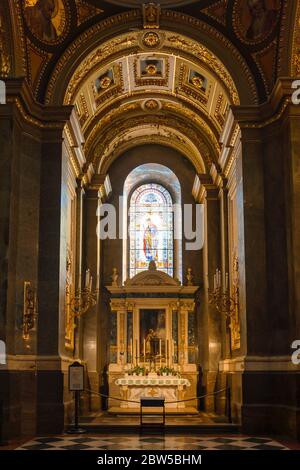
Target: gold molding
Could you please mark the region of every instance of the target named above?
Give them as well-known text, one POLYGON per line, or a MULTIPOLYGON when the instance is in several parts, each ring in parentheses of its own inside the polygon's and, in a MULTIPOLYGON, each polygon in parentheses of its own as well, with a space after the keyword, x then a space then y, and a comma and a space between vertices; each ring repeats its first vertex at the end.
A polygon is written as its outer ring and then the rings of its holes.
POLYGON ((291 63, 290 68, 291 76, 300 76, 300 0, 298 0, 294 31, 293 34, 293 39, 292 52, 291 63))
MULTIPOLYGON (((105 139, 101 139, 100 143, 96 144, 95 148, 91 149, 91 154, 93 157, 93 162, 98 161, 102 158, 110 144, 116 136, 115 128, 118 128, 118 140, 116 144, 117 148, 119 147, 121 142, 123 142, 130 130, 143 126, 152 126, 158 130, 160 126, 169 128, 179 132, 193 143, 199 151, 204 165, 209 166, 211 165, 212 159, 209 146, 204 140, 200 138, 199 133, 192 126, 187 124, 184 119, 171 115, 162 116, 152 115, 145 115, 143 116, 134 116, 125 120, 121 118, 113 124, 114 126, 105 130, 105 139)), ((194 162, 192 163, 196 166, 200 166, 194 162)), ((110 153, 115 150, 113 148, 110 153)))
MULTIPOLYGON (((100 67, 104 61, 116 54, 120 57, 122 52, 128 55, 134 48, 136 53, 141 52, 145 52, 142 46, 142 37, 144 37, 144 32, 137 32, 131 33, 123 33, 118 37, 104 43, 92 51, 80 65, 74 73, 72 78, 69 83, 65 96, 64 102, 68 104, 72 102, 76 93, 79 89, 83 80, 94 71, 96 67, 100 67)), ((238 104, 239 100, 238 91, 230 74, 224 65, 214 54, 201 44, 183 35, 167 31, 159 31, 159 39, 163 38, 163 45, 159 44, 159 51, 178 55, 178 50, 194 58, 200 63, 207 67, 213 75, 223 82, 234 104, 238 104)), ((46 103, 52 102, 55 85, 60 73, 66 63, 72 56, 82 42, 90 38, 91 32, 95 33, 101 30, 101 23, 93 27, 74 41, 60 58, 51 77, 46 94, 46 103)), ((252 82, 251 89, 256 97, 255 82, 252 82)), ((249 82, 251 73, 247 78, 249 82)), ((121 24, 124 19, 119 19, 121 24)))
POLYGON ((8 43, 8 34, 5 28, 4 23, 4 17, 2 16, 2 12, 0 9, 0 76, 4 77, 8 76, 11 70, 11 61, 10 56, 7 45, 8 43))
MULTIPOLYGON (((100 32, 104 32, 109 28, 117 25, 126 24, 130 21, 140 17, 140 10, 132 10, 106 19, 93 26, 76 38, 74 41, 61 56, 57 63, 49 81, 46 93, 45 102, 50 103, 53 97, 54 87, 61 71, 66 63, 84 42, 96 36, 100 32)), ((112 45, 116 47, 121 45, 122 40, 118 39, 115 39, 106 43, 92 52, 81 64, 81 68, 74 73, 72 79, 69 84, 69 88, 73 82, 71 94, 72 94, 81 77, 81 73, 86 74, 87 61, 93 62, 93 66, 99 64, 99 59, 106 54, 107 56, 111 55, 112 45), (120 41, 120 44, 114 44, 114 41, 120 41), (107 44, 105 49, 103 46, 107 44)), ((128 36, 128 32, 121 35, 121 39, 125 37, 126 47, 130 46, 130 39, 133 35, 128 36)), ((70 99, 66 98, 64 103, 71 103, 70 99)), ((70 90, 67 90, 66 96, 70 95, 70 90)))
POLYGON ((18 97, 8 97, 7 99, 7 103, 10 103, 15 104, 21 115, 25 121, 35 126, 40 129, 59 129, 63 130, 64 124, 64 122, 48 123, 46 124, 28 114, 23 105, 21 101, 18 97))
MULTIPOLYGON (((19 53, 21 52, 22 65, 22 69, 24 76, 27 76, 28 65, 27 61, 26 46, 26 41, 25 36, 24 29, 21 6, 19 0, 14 0, 14 3, 10 5, 12 11, 11 12, 16 18, 16 23, 15 21, 16 29, 14 32, 15 38, 14 36, 14 40, 19 46, 20 51, 14 52, 15 58, 19 58, 19 53)), ((16 66, 17 69, 17 63, 16 66)))
POLYGON ((159 26, 160 19, 161 9, 159 4, 154 3, 150 3, 146 4, 144 3, 142 7, 143 15, 143 28, 146 29, 159 29, 160 25, 159 26))
MULTIPOLYGON (((198 19, 184 14, 184 13, 168 10, 163 10, 161 16, 162 20, 170 20, 177 23, 185 23, 189 27, 194 26, 196 30, 198 29, 209 34, 220 41, 226 49, 230 50, 232 57, 241 65, 244 72, 248 81, 252 94, 254 98, 254 104, 258 104, 258 95, 254 78, 246 62, 239 52, 228 39, 223 36, 220 32, 206 23, 198 19)), ((191 40, 195 45, 191 47, 195 50, 195 54, 201 58, 201 51, 197 51, 197 46, 204 48, 204 54, 206 55, 208 50, 198 42, 191 40)), ((235 87, 235 91, 238 99, 238 94, 235 87)), ((232 86, 229 86, 229 91, 232 86)), ((176 37, 176 33, 171 33, 174 34, 176 37)), ((225 66, 222 64, 223 68, 225 66)))
POLYGON ((240 127, 246 129, 261 129, 279 120, 283 115, 288 106, 291 104, 291 99, 290 97, 286 97, 283 101, 279 110, 271 117, 261 122, 258 122, 254 123, 240 120, 239 123, 240 127))
POLYGON ((180 131, 176 134, 174 129, 170 129, 168 137, 160 134, 155 135, 155 134, 140 136, 136 136, 127 138, 124 135, 124 140, 118 143, 118 146, 110 153, 105 157, 105 161, 101 164, 100 171, 106 171, 107 167, 109 166, 123 153, 134 146, 149 144, 155 144, 164 145, 172 148, 187 156, 197 171, 205 171, 205 168, 201 154, 196 154, 196 152, 191 150, 190 139, 182 135, 180 131))
POLYGON ((221 81, 225 86, 234 104, 239 104, 239 99, 238 92, 234 83, 229 73, 223 63, 210 51, 206 47, 199 43, 183 36, 179 34, 167 33, 165 39, 165 43, 166 47, 168 44, 176 49, 179 49, 188 52, 192 55, 197 57, 199 61, 203 63, 215 74, 216 74, 221 81))

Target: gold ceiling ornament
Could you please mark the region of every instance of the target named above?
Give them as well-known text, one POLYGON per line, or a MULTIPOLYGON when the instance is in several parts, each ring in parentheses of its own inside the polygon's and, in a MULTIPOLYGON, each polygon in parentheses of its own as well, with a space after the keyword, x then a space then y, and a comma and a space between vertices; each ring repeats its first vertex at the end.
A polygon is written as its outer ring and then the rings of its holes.
POLYGON ((194 86, 198 89, 202 89, 204 80, 200 78, 201 77, 195 76, 191 78, 191 80, 194 86))
POLYGON ((160 38, 160 37, 157 33, 153 31, 149 31, 144 34, 142 38, 142 44, 147 47, 150 48, 155 48, 159 46, 161 41, 160 38))
POLYGON ((103 80, 102 85, 97 91, 97 87, 94 87, 94 92, 95 102, 97 109, 101 105, 106 101, 114 97, 120 96, 124 91, 123 73, 122 68, 122 63, 114 64, 112 68, 107 72, 103 76, 103 80))
POLYGON ((234 104, 239 104, 239 98, 237 90, 235 85, 229 73, 225 67, 219 59, 210 51, 206 47, 199 43, 190 39, 177 34, 167 33, 165 41, 167 46, 167 44, 173 47, 178 48, 191 54, 195 56, 202 62, 211 69, 217 74, 221 81, 226 87, 229 93, 234 104))
POLYGON ((8 38, 6 35, 6 33, 4 25, 4 20, 0 13, 0 76, 5 77, 9 75, 11 69, 10 58, 7 46, 8 42, 8 38))
POLYGON ((114 144, 113 148, 108 151, 102 157, 99 166, 99 170, 106 172, 114 161, 123 153, 134 146, 135 147, 141 145, 153 144, 164 145, 172 148, 187 156, 191 163, 193 165, 197 172, 205 172, 205 166, 201 154, 194 144, 190 140, 190 139, 176 133, 179 129, 165 130, 164 134, 153 134, 149 133, 149 128, 143 127, 145 131, 143 135, 138 136, 134 135, 124 135, 121 140, 114 144))
POLYGON ((146 66, 146 70, 147 74, 152 75, 157 75, 158 72, 157 67, 155 64, 150 64, 146 66))
POLYGON ((160 109, 161 107, 161 105, 157 100, 153 99, 149 99, 143 103, 143 109, 150 111, 156 111, 160 109))
POLYGON ((214 114, 215 119, 219 122, 220 126, 223 128, 225 121, 226 113, 228 108, 228 104, 225 104, 225 99, 223 93, 219 93, 219 95, 217 99, 216 106, 214 114))
MULTIPOLYGON (((146 108, 143 105, 145 100, 141 100, 128 102, 123 106, 115 102, 104 108, 100 108, 89 123, 84 132, 86 140, 84 148, 88 161, 98 161, 105 148, 109 146, 109 142, 115 140, 116 130, 119 136, 120 129, 138 125, 143 116, 137 117, 138 110, 146 112, 146 108), (99 143, 100 136, 105 136, 106 144, 103 148, 99 143), (130 118, 129 113, 135 112, 130 118), (132 125, 132 118, 136 121, 132 125), (126 119, 122 118, 126 113, 126 119)), ((163 105, 163 115, 157 116, 147 110, 151 123, 155 122, 155 126, 158 121, 160 125, 166 125, 170 120, 176 128, 181 127, 181 134, 186 135, 198 148, 209 169, 212 161, 212 155, 214 155, 214 160, 217 160, 220 152, 220 148, 217 137, 212 130, 215 128, 207 123, 205 118, 201 118, 201 114, 191 111, 187 102, 185 107, 182 104, 164 100, 160 101, 160 113, 163 105), (202 135, 205 136, 207 143, 202 139, 198 138, 202 135)))
MULTIPOLYGON (((109 59, 112 61, 122 57, 126 50, 126 55, 137 53, 144 47, 141 39, 143 36, 139 33, 133 33, 121 36, 111 41, 105 43, 89 54, 86 59, 82 62, 74 73, 67 88, 64 101, 65 104, 71 104, 79 90, 84 80, 93 73, 96 68, 105 65, 109 65, 109 59)), ((178 53, 178 49, 183 51, 183 55, 190 54, 199 61, 205 64, 214 75, 217 75, 221 82, 224 80, 224 85, 227 87, 233 103, 238 104, 239 100, 236 88, 229 74, 221 62, 209 51, 200 44, 186 38, 178 34, 175 37, 173 33, 165 32, 159 34, 160 44, 162 36, 164 39, 163 48, 165 48, 169 54, 178 53)), ((47 102, 49 102, 50 93, 54 88, 54 75, 58 76, 57 70, 63 67, 60 60, 50 81, 49 88, 47 92, 47 102)), ((66 60, 71 54, 70 50, 66 60)), ((155 33, 150 31, 149 34, 155 33)))
MULTIPOLYGON (((194 112, 187 108, 183 107, 180 109, 180 113, 187 119, 187 122, 191 122, 195 123, 208 138, 216 152, 216 155, 219 155, 220 151, 220 145, 218 140, 216 136, 212 131, 210 126, 194 112)), ((178 113, 179 108, 176 104, 169 101, 163 101, 163 108, 174 113, 178 113)))
MULTIPOLYGON (((195 71, 189 68, 186 64, 182 63, 179 67, 178 78, 178 93, 183 95, 192 100, 198 103, 203 109, 203 105, 206 110, 211 89, 211 85, 207 87, 207 84, 203 89, 203 84, 205 81, 205 77, 203 77, 203 81, 200 88, 195 86, 189 77, 192 72, 196 73, 195 71)), ((199 74, 197 78, 201 79, 199 74)))
POLYGON ((170 70, 170 62, 169 57, 161 56, 155 57, 143 60, 141 57, 137 57, 134 61, 133 70, 134 68, 134 75, 135 85, 138 87, 148 86, 152 86, 167 87, 169 82, 170 70), (151 60, 156 61, 157 65, 151 62, 147 63, 151 60))
MULTIPOLYGON (((97 166, 99 161, 100 161, 110 147, 112 142, 115 142, 115 147, 118 147, 124 136, 127 136, 128 132, 135 128, 149 125, 156 129, 156 132, 159 133, 161 128, 166 126, 179 132, 184 136, 185 136, 194 144, 201 154, 202 160, 208 169, 211 167, 212 161, 211 152, 208 144, 199 132, 199 130, 191 118, 189 122, 178 115, 157 115, 149 114, 145 116, 134 116, 131 118, 125 120, 120 117, 117 121, 116 119, 110 128, 101 129, 98 124, 96 135, 99 136, 93 147, 91 145, 87 159, 97 166), (119 131, 116 133, 116 129, 119 131), (116 139, 116 135, 119 137, 116 139)), ((199 163, 194 166, 199 168, 199 163)), ((217 160, 218 156, 215 157, 217 160)))
POLYGON ((122 106, 115 105, 110 109, 99 109, 99 112, 95 115, 93 120, 88 128, 87 127, 86 134, 87 136, 84 147, 86 154, 88 154, 94 142, 96 137, 105 127, 111 123, 113 119, 116 119, 119 115, 124 114, 128 115, 128 113, 141 109, 141 102, 129 102, 122 106))
POLYGON ((79 83, 102 61, 113 53, 132 46, 137 46, 137 37, 134 35, 126 35, 114 40, 108 42, 104 44, 91 53, 83 62, 78 68, 72 77, 69 83, 65 97, 65 104, 71 104, 78 87, 79 83))
POLYGON ((161 10, 160 5, 156 3, 150 3, 146 4, 143 4, 143 25, 144 29, 158 29, 159 27, 160 16, 161 10))
MULTIPOLYGON (((73 57, 84 42, 90 40, 98 34, 118 25, 124 25, 140 16, 139 10, 131 10, 106 19, 94 25, 75 39, 65 51, 62 55, 57 63, 49 81, 46 93, 45 103, 48 104, 54 100, 54 93, 56 84, 60 81, 59 76, 66 64, 73 57)), ((74 73, 69 84, 75 89, 82 78, 89 72, 91 72, 91 68, 96 66, 99 62, 120 49, 125 48, 130 48, 138 45, 137 36, 132 34, 130 36, 126 33, 114 40, 108 41, 89 54, 87 58, 83 61, 74 73)), ((68 89, 65 94, 64 104, 70 104, 74 95, 71 92, 71 98, 68 97, 68 89)))
POLYGON ((112 78, 107 75, 103 77, 102 77, 100 81, 100 87, 103 89, 107 89, 112 83, 112 78))
POLYGON ((187 97, 183 94, 178 95, 176 101, 171 93, 166 90, 156 92, 154 97, 153 93, 146 90, 142 90, 130 95, 126 92, 120 94, 116 94, 113 98, 97 107, 95 113, 89 117, 88 121, 85 120, 84 129, 84 133, 86 141, 85 145, 86 153, 89 154, 90 148, 93 144, 93 140, 102 132, 106 124, 109 123, 128 108, 126 112, 137 111, 142 108, 145 112, 145 108, 142 103, 149 99, 155 99, 164 103, 168 103, 169 109, 173 114, 183 114, 187 121, 193 120, 194 121, 207 122, 208 126, 206 129, 200 128, 200 132, 205 131, 213 140, 217 155, 220 150, 218 143, 220 129, 218 123, 214 117, 207 114, 207 109, 197 103, 189 97, 187 97), (101 130, 97 128, 100 122, 101 130), (96 134, 94 131, 98 129, 96 134))

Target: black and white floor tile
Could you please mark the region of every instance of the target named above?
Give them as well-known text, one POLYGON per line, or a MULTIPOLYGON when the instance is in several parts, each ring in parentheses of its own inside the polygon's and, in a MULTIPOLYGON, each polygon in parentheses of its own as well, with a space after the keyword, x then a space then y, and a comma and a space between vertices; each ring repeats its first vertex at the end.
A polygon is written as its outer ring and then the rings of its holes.
POLYGON ((192 435, 190 436, 177 436, 173 435, 167 436, 122 436, 121 435, 108 437, 72 436, 50 437, 40 437, 28 442, 17 448, 17 450, 150 450, 251 450, 290 450, 286 447, 270 438, 241 436, 229 437, 209 437, 192 435))

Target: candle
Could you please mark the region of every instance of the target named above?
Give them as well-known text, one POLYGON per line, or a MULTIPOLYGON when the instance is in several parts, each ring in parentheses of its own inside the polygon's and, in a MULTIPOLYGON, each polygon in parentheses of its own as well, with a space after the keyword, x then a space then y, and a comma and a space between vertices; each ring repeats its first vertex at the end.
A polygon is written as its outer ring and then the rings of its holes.
POLYGON ((167 349, 166 353, 167 361, 167 366, 169 366, 169 342, 167 339, 167 349))
POLYGON ((214 290, 216 290, 216 274, 214 274, 214 290))
POLYGON ((138 341, 136 338, 136 349, 135 353, 136 357, 136 365, 138 365, 138 341))
POLYGON ((161 341, 163 340, 159 339, 159 350, 160 362, 160 366, 161 368, 162 353, 162 346, 161 341))
POLYGON ((146 343, 145 338, 143 344, 144 359, 144 365, 146 365, 146 343))
POLYGON ((88 287, 89 285, 89 269, 87 269, 86 272, 85 283, 85 287, 88 287))
POLYGON ((133 368, 133 339, 131 339, 131 365, 133 368))
POLYGON ((225 282, 226 290, 228 290, 228 273, 226 273, 226 277, 225 275, 226 279, 225 282))
POLYGON ((90 276, 89 283, 89 290, 91 293, 92 289, 92 280, 93 280, 92 276, 90 276))

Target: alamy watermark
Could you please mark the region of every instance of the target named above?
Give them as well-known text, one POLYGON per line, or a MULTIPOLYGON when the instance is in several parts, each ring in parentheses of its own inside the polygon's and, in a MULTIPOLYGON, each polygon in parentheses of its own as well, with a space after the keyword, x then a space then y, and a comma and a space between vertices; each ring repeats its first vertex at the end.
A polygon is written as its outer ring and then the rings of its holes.
POLYGON ((0 104, 6 104, 6 85, 4 81, 2 80, 0 80, 0 104))
POLYGON ((0 340, 0 365, 5 365, 6 363, 6 346, 4 341, 0 340))
MULTIPOLYGON (((202 250, 204 243, 204 206, 201 204, 185 204, 182 206, 179 204, 173 204, 172 207, 173 216, 174 240, 182 240, 184 235, 185 243, 185 249, 189 251, 198 250, 202 250)), ((130 211, 126 211, 126 200, 121 196, 119 199, 119 215, 117 215, 117 211, 114 205, 106 203, 100 205, 97 211, 97 215, 100 219, 97 228, 97 237, 102 240, 108 239, 112 240, 119 239, 128 239, 130 231, 130 223, 128 223, 128 231, 126 227, 127 222, 130 217, 130 211), (127 217, 124 217, 125 210, 127 217)), ((151 211, 149 215, 145 220, 143 229, 152 236, 159 230, 159 227, 155 227, 151 219, 151 211)), ((162 208, 161 212, 162 218, 164 213, 162 208)))
POLYGON ((295 105, 299 105, 300 103, 300 80, 296 80, 292 82, 292 88, 295 90, 292 94, 292 103, 295 105))
POLYGON ((293 364, 296 365, 300 365, 300 340, 296 340, 292 343, 291 348, 295 350, 292 355, 291 359, 293 364))

